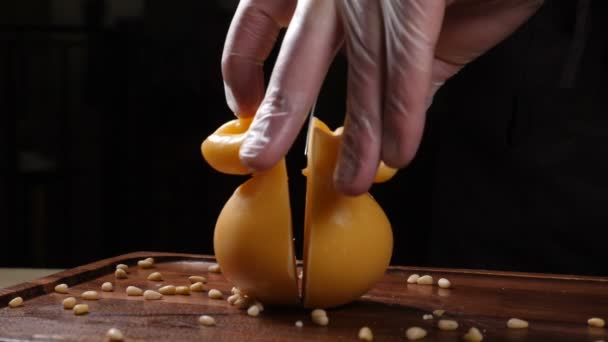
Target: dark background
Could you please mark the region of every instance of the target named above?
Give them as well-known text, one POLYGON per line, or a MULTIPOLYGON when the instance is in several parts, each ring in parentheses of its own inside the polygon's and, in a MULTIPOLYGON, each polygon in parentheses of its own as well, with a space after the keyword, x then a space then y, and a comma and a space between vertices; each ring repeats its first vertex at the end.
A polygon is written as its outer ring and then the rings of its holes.
MULTIPOLYGON (((206 136, 233 116, 225 104, 220 67, 221 53, 236 1, 164 0, 29 0, 0 2, 0 243, 0 266, 69 267, 139 249, 212 254, 213 223, 222 206, 243 178, 222 175, 207 167, 198 148, 206 136)), ((388 183, 375 186, 372 192, 392 220, 396 247, 392 263, 547 272, 608 274, 607 263, 588 264, 605 252, 607 170, 606 76, 608 51, 603 20, 608 12, 606 1, 548 1, 538 14, 510 38, 458 74, 439 92, 431 109, 422 146, 413 164, 388 183)), ((334 127, 343 120, 345 61, 340 56, 333 65, 319 101, 319 116, 334 127)), ((305 179, 299 174, 304 165, 302 135, 288 156, 296 242, 300 247, 305 179)), ((270 72, 276 51, 265 66, 270 72)))

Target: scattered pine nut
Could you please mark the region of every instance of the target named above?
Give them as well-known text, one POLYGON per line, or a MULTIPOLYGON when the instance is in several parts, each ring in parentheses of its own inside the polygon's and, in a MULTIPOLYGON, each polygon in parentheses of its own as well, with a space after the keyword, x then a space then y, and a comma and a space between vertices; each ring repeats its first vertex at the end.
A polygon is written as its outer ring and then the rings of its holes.
POLYGON ((123 269, 116 269, 115 273, 115 277, 118 279, 123 279, 127 278, 127 274, 125 270, 123 269))
POLYGON ((128 269, 128 265, 124 264, 118 264, 117 266, 116 264, 116 269, 121 269, 125 271, 125 273, 128 269))
POLYGON ((358 339, 360 340, 369 341, 373 341, 373 335, 372 330, 368 327, 365 326, 360 329, 358 333, 358 339))
POLYGON ((507 327, 513 329, 519 329, 528 328, 529 324, 527 321, 520 319, 516 318, 512 318, 507 321, 507 327))
POLYGON ((216 322, 214 318, 210 316, 207 315, 203 315, 199 317, 199 323, 206 326, 212 326, 216 325, 216 322))
POLYGON ((148 280, 153 281, 162 281, 163 279, 162 274, 159 272, 154 272, 150 274, 149 274, 147 278, 148 280))
POLYGON ((321 309, 316 309, 311 312, 311 316, 313 323, 317 324, 318 325, 324 326, 328 325, 329 321, 329 319, 325 310, 321 309))
POLYGON ((483 336, 479 329, 475 327, 471 327, 465 335, 464 333, 463 340, 466 342, 480 342, 483 340, 483 336))
POLYGON ((65 298, 62 302, 64 309, 73 309, 77 302, 75 297, 67 297, 69 298, 65 298))
POLYGON ((427 331, 425 329, 418 327, 411 327, 406 330, 406 331, 405 335, 408 340, 418 340, 423 338, 427 335, 427 331))
POLYGON ((258 307, 261 313, 262 312, 264 311, 264 307, 262 303, 256 300, 254 304, 254 305, 258 306, 258 307))
POLYGON ((443 319, 438 321, 438 329, 446 331, 455 330, 457 329, 459 325, 458 324, 455 320, 451 320, 443 319))
POLYGON ((190 290, 193 292, 202 292, 204 291, 204 287, 202 282, 197 282, 190 285, 190 290))
POLYGON ((128 296, 142 296, 143 294, 143 290, 137 287, 133 286, 129 286, 126 288, 126 292, 128 296))
POLYGON ((437 317, 441 317, 445 312, 446 311, 441 309, 437 309, 433 311, 433 315, 437 317))
POLYGON ((318 316, 320 317, 313 318, 313 322, 318 325, 323 326, 324 326, 328 325, 329 321, 329 318, 326 316, 318 316))
POLYGON ((222 299, 223 297, 223 295, 219 290, 215 289, 210 289, 208 293, 209 298, 214 299, 222 299))
POLYGON ((424 314, 423 316, 423 320, 432 320, 434 318, 432 314, 424 314))
POLYGON ((153 257, 149 257, 143 260, 146 261, 147 261, 153 264, 155 263, 155 259, 153 257))
POLYGON ((227 298, 227 302, 231 305, 234 305, 236 301, 240 298, 240 295, 234 294, 227 298))
POLYGON ((316 317, 327 316, 327 312, 325 310, 321 309, 316 309, 311 312, 311 317, 316 317))
POLYGON ((146 300, 159 300, 162 298, 162 294, 156 291, 152 290, 147 290, 145 291, 144 291, 143 295, 146 300))
POLYGON ((73 307, 73 313, 76 315, 83 315, 88 313, 89 312, 89 308, 87 304, 78 304, 73 307))
POLYGON ((239 289, 236 287, 232 287, 231 292, 232 294, 236 295, 240 295, 242 294, 240 290, 241 289, 239 289))
POLYGON ((590 318, 587 322, 589 326, 601 328, 605 326, 605 320, 601 318, 595 317, 594 318, 590 318))
POLYGON ((14 297, 9 303, 9 307, 14 308, 22 306, 24 301, 22 297, 14 297))
POLYGON ((81 294, 81 298, 85 299, 86 300, 97 300, 99 299, 99 295, 97 291, 86 291, 81 294))
POLYGON ((214 273, 221 273, 221 269, 219 264, 213 264, 208 267, 208 271, 214 273))
POLYGON ((68 285, 66 284, 57 284, 54 289, 56 293, 67 294, 68 292, 68 285))
POLYGON ((420 277, 418 274, 413 274, 409 276, 407 280, 407 283, 411 284, 415 284, 420 277))
POLYGON ((154 263, 149 260, 145 259, 146 260, 139 260, 138 262, 138 266, 144 269, 148 269, 153 267, 154 263))
POLYGON ((240 309, 244 309, 249 307, 250 305, 250 299, 245 297, 239 296, 235 302, 234 305, 240 309))
POLYGON ((109 292, 113 291, 113 286, 111 282, 104 282, 101 286, 101 290, 105 292, 109 292))
POLYGON ((448 279, 444 278, 442 278, 438 280, 438 286, 441 288, 446 289, 451 287, 451 283, 448 279))
POLYGON ((256 305, 251 305, 247 311, 247 313, 250 317, 251 316, 255 317, 259 315, 260 311, 259 307, 256 305))
POLYGON ((425 275, 420 277, 419 277, 416 282, 417 284, 422 285, 432 285, 433 283, 433 278, 429 275, 425 275))
POLYGON ((176 289, 176 294, 179 295, 190 295, 190 288, 187 286, 177 286, 176 289))
POLYGON ((302 328, 303 326, 303 322, 300 320, 299 320, 295 322, 295 326, 299 328, 302 328))
POLYGON ((124 337, 121 331, 115 328, 112 328, 107 331, 106 336, 110 341, 123 341, 124 339, 124 337))
POLYGON ((207 283, 207 279, 205 277, 201 276, 190 276, 188 278, 192 285, 193 284, 199 282, 203 283, 203 284, 207 283))
POLYGON ((158 292, 162 294, 163 295, 175 295, 176 293, 176 287, 172 285, 167 285, 160 288, 159 288, 158 292))

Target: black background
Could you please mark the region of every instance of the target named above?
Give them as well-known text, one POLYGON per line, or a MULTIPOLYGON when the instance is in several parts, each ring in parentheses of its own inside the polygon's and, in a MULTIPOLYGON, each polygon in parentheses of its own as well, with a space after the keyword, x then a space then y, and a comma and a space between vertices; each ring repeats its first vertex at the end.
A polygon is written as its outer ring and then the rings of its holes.
MULTIPOLYGON (((237 2, 233 1, 165 0, 29 0, 0 2, 0 243, 0 266, 69 267, 139 249, 212 254, 213 223, 224 202, 244 178, 218 174, 205 164, 198 148, 205 137, 233 116, 225 104, 220 66, 223 43, 237 2)), ((606 1, 547 1, 541 11, 506 41, 463 70, 439 92, 429 113, 424 139, 415 161, 391 182, 374 186, 372 192, 392 221, 395 238, 393 263, 546 272, 608 274, 605 252, 607 189, 608 120, 606 111, 608 50, 604 20, 608 11, 606 1)), ((344 117, 345 60, 340 56, 333 65, 319 100, 319 117, 335 128, 344 117)), ((304 167, 303 140, 301 135, 288 156, 296 243, 300 247, 305 180, 299 171, 304 167)), ((276 48, 265 67, 270 72, 276 48)))

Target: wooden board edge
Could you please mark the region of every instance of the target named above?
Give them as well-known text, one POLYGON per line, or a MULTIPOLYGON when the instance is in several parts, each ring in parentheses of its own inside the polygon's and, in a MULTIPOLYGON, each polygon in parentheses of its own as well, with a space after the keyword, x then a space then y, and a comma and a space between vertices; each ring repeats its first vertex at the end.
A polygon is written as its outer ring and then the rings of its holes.
POLYGON ((63 283, 73 286, 86 281, 114 272, 116 265, 122 263, 132 265, 136 264, 136 260, 152 257, 158 262, 177 260, 198 260, 211 262, 215 262, 214 256, 191 254, 162 252, 146 251, 138 251, 104 259, 49 275, 45 277, 19 284, 6 288, 0 290, 0 308, 7 306, 9 301, 15 297, 21 297, 26 300, 49 293, 53 292, 56 285, 63 283))

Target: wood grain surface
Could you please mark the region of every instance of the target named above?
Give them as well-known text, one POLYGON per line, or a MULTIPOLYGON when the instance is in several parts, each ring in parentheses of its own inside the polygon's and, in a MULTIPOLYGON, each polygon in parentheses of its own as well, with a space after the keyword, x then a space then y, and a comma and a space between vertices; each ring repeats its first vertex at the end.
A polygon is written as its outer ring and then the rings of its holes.
POLYGON ((296 308, 268 308, 258 317, 253 317, 221 300, 211 300, 206 293, 193 293, 189 296, 165 296, 160 301, 146 301, 141 297, 127 297, 124 289, 130 284, 146 289, 156 289, 164 285, 189 285, 188 275, 203 275, 209 279, 205 289, 216 288, 228 295, 232 286, 221 275, 207 272, 207 266, 215 260, 208 256, 150 252, 138 252, 93 263, 0 291, 0 341, 32 340, 37 341, 104 341, 106 331, 112 327, 120 328, 126 340, 167 341, 336 341, 355 341, 360 327, 369 326, 374 334, 374 341, 403 341, 406 328, 419 325, 429 331, 424 341, 459 341, 470 327, 478 327, 484 334, 484 341, 591 341, 608 340, 607 328, 589 328, 586 319, 597 316, 608 320, 608 278, 513 273, 404 267, 391 267, 377 286, 355 303, 327 311, 331 322, 325 328, 311 323, 308 311, 296 308), (60 302, 68 296, 79 296, 84 290, 97 290, 102 298, 97 301, 77 300, 89 304, 90 314, 75 317, 71 310, 64 310, 60 302), (406 279, 411 273, 430 274, 436 278, 445 277, 451 280, 454 288, 444 289, 432 286, 406 284, 406 279), (455 331, 441 331, 436 327, 437 319, 425 321, 422 316, 436 309, 446 309, 445 317, 457 320, 460 327, 455 331), (530 322, 529 329, 515 330, 506 328, 506 320, 516 316, 530 322), (130 265, 128 279, 115 280, 113 272, 118 262, 130 265), (136 261, 150 256, 156 259, 156 268, 144 270, 136 266, 136 261), (206 327, 198 324, 198 317, 204 314, 214 316, 217 322, 216 327, 206 327), (24 307, 8 308, 6 304, 17 295, 25 299, 24 307), (61 283, 70 284, 69 295, 54 293, 54 286, 61 283), (146 280, 148 273, 160 271, 166 280, 157 282, 146 280), (101 292, 100 285, 107 280, 114 284, 114 292, 101 292), (295 320, 303 320, 304 328, 294 327, 295 320))

